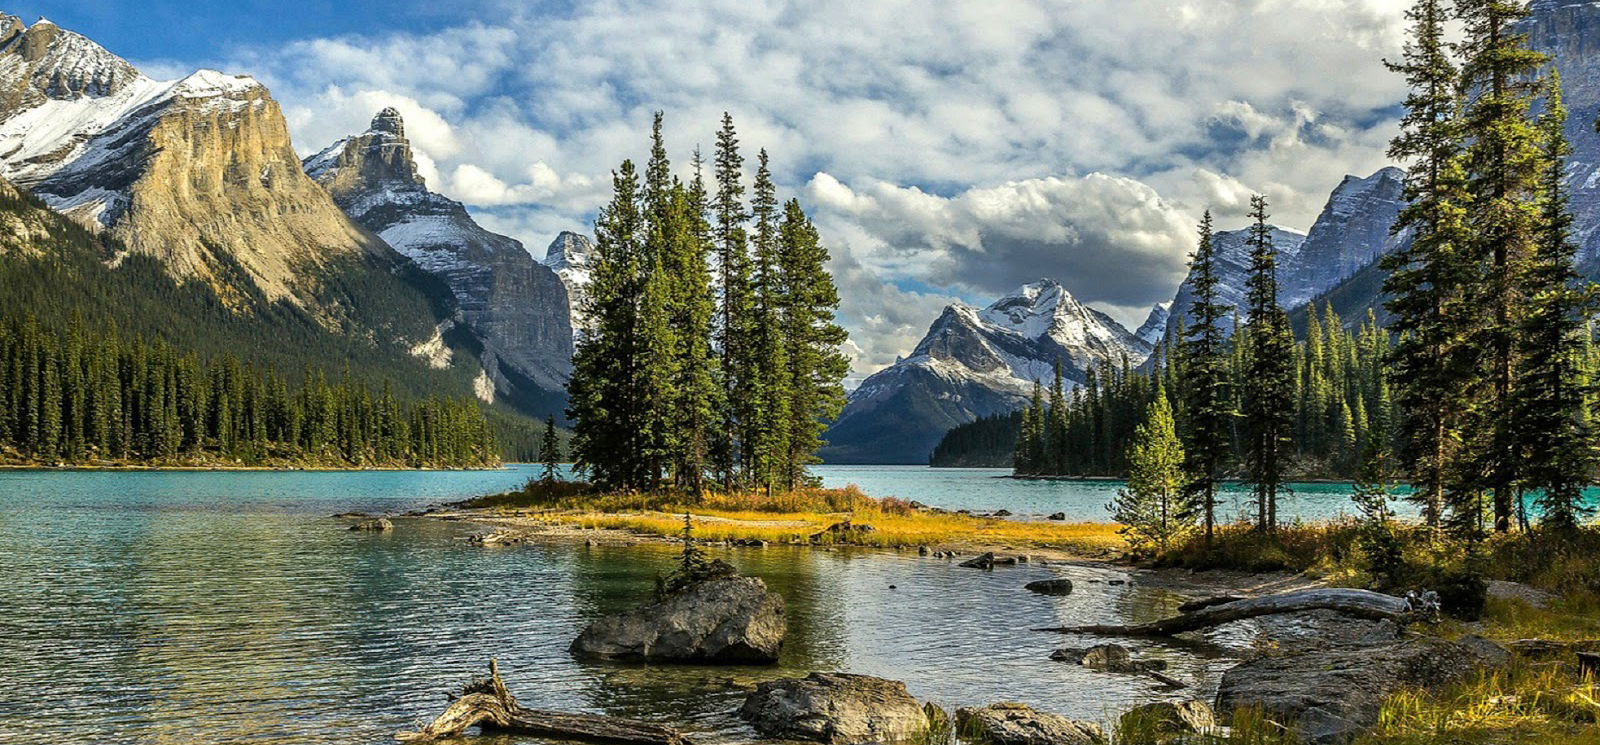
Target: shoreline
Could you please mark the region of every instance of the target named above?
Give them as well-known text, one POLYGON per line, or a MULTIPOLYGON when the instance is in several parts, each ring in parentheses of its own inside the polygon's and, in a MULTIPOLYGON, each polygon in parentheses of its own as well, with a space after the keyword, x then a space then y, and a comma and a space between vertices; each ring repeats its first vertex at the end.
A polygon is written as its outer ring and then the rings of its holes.
POLYGON ((509 470, 510 466, 519 464, 507 463, 498 467, 464 468, 378 466, 362 467, 305 466, 186 465, 84 464, 69 464, 57 465, 0 463, 0 472, 9 471, 66 472, 79 471, 102 472, 460 472, 509 470))

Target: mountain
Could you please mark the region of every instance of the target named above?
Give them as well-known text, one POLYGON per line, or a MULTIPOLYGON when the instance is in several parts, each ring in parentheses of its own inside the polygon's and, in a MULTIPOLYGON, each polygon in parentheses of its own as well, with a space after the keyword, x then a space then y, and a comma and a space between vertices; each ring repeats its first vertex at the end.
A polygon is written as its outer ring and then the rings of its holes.
MULTIPOLYGON (((1245 312, 1246 286, 1250 266, 1249 229, 1216 232, 1213 236, 1216 263, 1218 303, 1233 306, 1241 320, 1245 312)), ((1271 238, 1279 253, 1280 279, 1292 271, 1299 252, 1306 239, 1305 234, 1273 226, 1271 238)), ((1175 333, 1180 318, 1186 326, 1191 320, 1190 313, 1194 304, 1191 273, 1180 285, 1170 306, 1167 324, 1168 333, 1175 333)), ((1223 327, 1231 330, 1234 316, 1230 313, 1223 318, 1223 327)), ((1280 288, 1280 295, 1288 294, 1292 289, 1286 284, 1280 288)))
MULTIPOLYGON (((91 227, 106 230, 127 252, 155 256, 176 277, 207 281, 229 303, 242 307, 257 292, 269 301, 285 300, 310 310, 331 327, 354 323, 339 284, 350 284, 349 274, 402 273, 406 262, 381 241, 349 221, 326 194, 299 166, 279 107, 265 88, 251 78, 203 70, 176 81, 154 81, 89 39, 43 20, 27 28, 16 17, 0 17, 0 176, 31 191, 50 206, 91 227)), ((431 334, 434 323, 406 323, 383 331, 391 335, 431 334)))
MULTIPOLYGON (((1304 235, 1274 228, 1274 241, 1279 251, 1279 302, 1292 313, 1313 303, 1320 307, 1327 294, 1360 276, 1360 286, 1369 284, 1376 260, 1408 239, 1406 235, 1390 236, 1390 230, 1403 204, 1404 171, 1388 166, 1365 178, 1348 176, 1334 189, 1310 231, 1304 235)), ((1246 283, 1249 272, 1248 229, 1216 233, 1219 274, 1219 295, 1223 303, 1233 305, 1241 317, 1245 314, 1246 283)), ((1187 277, 1178 292, 1169 328, 1176 326, 1180 311, 1187 325, 1192 301, 1190 281, 1187 277)), ((1338 293, 1353 306, 1363 305, 1351 292, 1338 293)))
POLYGON ((584 235, 564 230, 548 246, 543 264, 555 272, 565 286, 568 296, 573 329, 575 333, 582 326, 580 307, 582 295, 590 279, 589 264, 594 248, 592 241, 584 235))
POLYGON ((1521 23, 1518 30, 1527 34, 1530 47, 1553 58, 1555 68, 1560 72, 1565 104, 1572 113, 1564 131, 1574 147, 1568 162, 1568 185, 1571 190, 1571 206, 1575 219, 1575 237, 1579 245, 1578 262, 1589 277, 1600 277, 1600 134, 1595 131, 1592 114, 1600 105, 1600 4, 1587 0, 1536 0, 1529 5, 1530 16, 1521 23))
POLYGON ((1026 403, 1035 381, 1050 383, 1057 359, 1068 382, 1082 382, 1089 366, 1143 362, 1153 348, 1109 317, 1077 301, 1059 283, 1047 279, 1024 286, 981 310, 958 302, 946 308, 910 356, 869 377, 851 394, 847 406, 826 435, 829 444, 820 455, 829 463, 927 463, 930 452, 948 429, 979 418, 1009 412, 1026 403))
POLYGON ((1154 347, 1164 338, 1169 319, 1171 314, 1172 301, 1154 304, 1146 319, 1134 333, 1135 336, 1145 343, 1154 347))
MULTIPOLYGON (((15 17, 0 15, 0 180, 14 196, 0 195, 19 240, 0 254, 0 310, 13 317, 34 316, 42 325, 60 327, 78 316, 93 324, 115 323, 119 332, 168 341, 182 354, 233 355, 250 364, 267 365, 295 376, 316 369, 334 379, 345 373, 386 381, 415 396, 463 396, 475 393, 474 380, 483 378, 475 338, 456 327, 458 309, 449 287, 345 215, 326 190, 306 175, 290 140, 282 113, 266 88, 250 78, 203 70, 176 81, 155 81, 88 38, 42 20, 28 27, 15 17)), ((525 429, 526 421, 501 410, 489 412, 505 429, 525 429)))
POLYGON ((556 411, 571 369, 572 335, 566 287, 554 271, 537 262, 516 239, 490 232, 474 221, 462 204, 429 190, 416 167, 401 115, 391 107, 377 113, 366 132, 342 139, 304 161, 305 172, 328 191, 344 213, 450 287, 464 322, 481 344, 479 356, 496 395, 519 401, 525 409, 556 411))

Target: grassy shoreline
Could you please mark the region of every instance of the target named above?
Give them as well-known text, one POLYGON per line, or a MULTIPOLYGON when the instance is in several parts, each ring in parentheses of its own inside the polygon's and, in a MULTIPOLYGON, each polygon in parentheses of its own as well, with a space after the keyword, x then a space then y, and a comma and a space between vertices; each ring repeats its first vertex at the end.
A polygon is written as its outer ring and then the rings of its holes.
POLYGON ((488 518, 510 518, 591 530, 612 530, 668 539, 682 535, 684 514, 690 514, 696 539, 715 542, 762 542, 791 545, 848 545, 885 548, 913 548, 925 546, 993 546, 1019 550, 1053 550, 1091 557, 1119 556, 1123 542, 1115 523, 1008 519, 941 510, 894 498, 871 498, 852 487, 841 489, 808 489, 785 495, 745 494, 705 494, 694 500, 672 495, 609 495, 581 493, 580 488, 542 485, 534 481, 521 491, 483 497, 452 505, 488 518))

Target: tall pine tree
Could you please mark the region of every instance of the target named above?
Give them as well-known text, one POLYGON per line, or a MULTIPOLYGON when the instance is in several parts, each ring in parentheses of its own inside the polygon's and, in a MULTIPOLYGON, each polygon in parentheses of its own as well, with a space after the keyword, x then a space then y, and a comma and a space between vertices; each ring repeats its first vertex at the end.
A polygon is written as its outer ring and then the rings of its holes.
POLYGON ((1231 437, 1234 414, 1228 368, 1226 336, 1221 323, 1233 308, 1219 302, 1212 215, 1207 210, 1200 225, 1198 244, 1190 262, 1192 302, 1189 335, 1184 352, 1186 379, 1183 384, 1190 397, 1186 408, 1189 420, 1186 442, 1192 480, 1189 491, 1201 520, 1207 545, 1213 540, 1216 521, 1217 485, 1232 449, 1231 437))
POLYGON ((1287 314, 1278 303, 1277 250, 1272 241, 1265 196, 1253 196, 1251 215, 1254 222, 1250 230, 1251 272, 1247 282, 1248 319, 1243 342, 1248 344, 1245 378, 1249 383, 1243 392, 1246 438, 1246 460, 1257 508, 1258 528, 1268 531, 1276 530, 1278 492, 1284 480, 1283 461, 1290 444, 1294 418, 1294 376, 1293 357, 1294 341, 1287 314))

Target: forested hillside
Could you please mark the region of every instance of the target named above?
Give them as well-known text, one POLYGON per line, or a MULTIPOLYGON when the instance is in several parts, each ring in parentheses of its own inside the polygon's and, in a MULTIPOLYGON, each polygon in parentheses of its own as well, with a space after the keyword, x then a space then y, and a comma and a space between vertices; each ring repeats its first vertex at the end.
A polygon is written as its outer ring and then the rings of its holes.
MULTIPOLYGON (((301 307, 284 301, 268 301, 244 282, 231 284, 242 294, 224 300, 207 284, 194 281, 179 283, 153 257, 120 253, 117 245, 52 211, 27 193, 0 181, 0 288, 0 315, 17 339, 26 318, 40 339, 63 339, 76 319, 82 334, 96 342, 117 339, 122 346, 105 352, 115 356, 160 354, 191 360, 196 370, 213 364, 257 371, 264 385, 268 371, 287 390, 299 390, 309 371, 323 379, 358 381, 374 390, 387 386, 398 401, 427 399, 442 393, 454 398, 469 391, 477 366, 469 359, 451 359, 448 348, 471 349, 472 338, 446 331, 438 346, 440 353, 426 360, 379 336, 382 330, 414 323, 416 318, 447 316, 451 309, 449 293, 428 275, 400 263, 383 272, 331 270, 323 291, 327 300, 360 321, 364 333, 335 333, 301 307)), ((529 458, 537 451, 532 423, 519 415, 486 407, 484 414, 512 457, 529 458)), ((44 345, 60 356, 68 345, 59 341, 44 345)), ((131 460, 141 460, 145 451, 136 447, 125 451, 131 460)), ((56 460, 72 461, 75 455, 62 452, 56 460)), ((326 458, 307 456, 321 464, 326 458)))
POLYGON ((929 465, 935 467, 962 468, 1011 467, 1019 428, 1022 421, 1023 411, 992 415, 955 427, 945 434, 930 456, 929 465))

